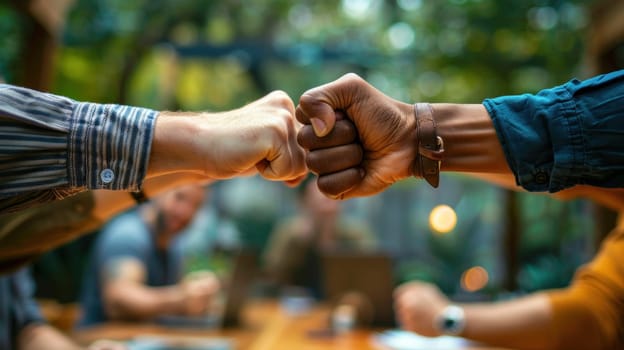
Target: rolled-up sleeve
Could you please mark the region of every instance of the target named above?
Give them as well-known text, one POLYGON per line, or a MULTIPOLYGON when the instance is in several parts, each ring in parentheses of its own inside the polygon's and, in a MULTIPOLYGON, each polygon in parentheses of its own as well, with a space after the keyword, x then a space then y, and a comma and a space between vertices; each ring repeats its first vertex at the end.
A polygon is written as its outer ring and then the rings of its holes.
POLYGON ((79 102, 63 97, 8 85, 0 85, 0 211, 17 210, 37 203, 60 199, 77 192, 89 189, 102 189, 135 191, 139 189, 146 174, 157 111, 113 104, 100 104, 79 102))
POLYGON ((491 117, 509 165, 515 175, 517 184, 530 191, 544 191, 555 192, 579 184, 607 187, 624 187, 624 69, 582 81, 574 79, 563 85, 544 90, 535 95, 527 94, 486 99, 483 103, 491 117))

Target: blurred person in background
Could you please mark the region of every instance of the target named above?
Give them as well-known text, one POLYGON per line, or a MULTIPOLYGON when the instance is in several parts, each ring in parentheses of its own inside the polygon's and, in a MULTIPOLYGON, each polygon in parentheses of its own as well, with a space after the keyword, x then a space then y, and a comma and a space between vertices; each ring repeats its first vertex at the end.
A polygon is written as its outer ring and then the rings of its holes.
MULTIPOLYGON (((83 348, 52 326, 47 324, 34 297, 34 283, 27 268, 23 268, 15 272, 0 277, 0 325, 0 349, 35 350, 45 349, 50 350, 78 350, 83 348)), ((127 348, 121 343, 101 340, 89 345, 88 350, 123 350, 127 348)))
POLYGON ((410 282, 398 287, 395 292, 395 308, 401 328, 427 336, 454 335, 497 346, 525 349, 607 350, 624 348, 624 251, 624 190, 597 189, 586 186, 579 186, 558 193, 560 198, 587 197, 605 206, 620 212, 616 227, 612 230, 591 262, 578 269, 570 286, 566 288, 535 293, 514 300, 491 303, 454 304, 433 284, 418 281, 410 282))
POLYGON ((182 257, 175 240, 182 230, 189 224, 204 201, 205 191, 203 187, 195 185, 186 185, 165 193, 135 210, 122 214, 111 221, 103 228, 93 248, 92 259, 86 272, 81 299, 84 314, 78 325, 86 326, 110 320, 127 320, 138 321, 155 319, 159 316, 174 315, 196 316, 205 315, 209 310, 211 299, 219 290, 219 282, 214 274, 207 271, 182 278, 182 257))
POLYGON ((270 236, 270 240, 264 254, 264 263, 270 279, 280 286, 292 286, 303 287, 316 298, 322 298, 322 268, 321 257, 324 252, 361 252, 374 250, 377 246, 375 237, 366 224, 347 217, 342 213, 342 203, 328 198, 321 193, 313 180, 313 176, 309 176, 296 190, 297 196, 298 211, 296 215, 278 222, 270 236))

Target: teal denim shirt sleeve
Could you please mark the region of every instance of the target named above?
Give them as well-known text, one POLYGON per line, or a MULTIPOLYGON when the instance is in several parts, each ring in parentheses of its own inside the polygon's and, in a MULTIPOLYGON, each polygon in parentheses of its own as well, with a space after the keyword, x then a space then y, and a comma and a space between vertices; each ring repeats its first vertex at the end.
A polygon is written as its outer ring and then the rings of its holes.
POLYGON ((543 191, 556 192, 578 184, 583 184, 604 187, 624 187, 624 69, 582 81, 574 79, 563 85, 541 91, 535 95, 529 94, 513 96, 506 96, 484 100, 483 104, 489 113, 500 141, 508 163, 515 176, 517 184, 529 191, 543 191))

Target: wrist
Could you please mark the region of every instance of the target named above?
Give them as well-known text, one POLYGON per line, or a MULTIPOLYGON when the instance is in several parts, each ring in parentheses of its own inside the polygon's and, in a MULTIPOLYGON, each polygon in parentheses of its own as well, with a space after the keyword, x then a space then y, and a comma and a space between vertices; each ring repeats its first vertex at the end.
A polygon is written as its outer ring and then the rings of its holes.
POLYGON ((441 167, 441 163, 445 155, 444 144, 443 138, 438 135, 437 126, 432 107, 429 103, 417 103, 413 105, 414 114, 414 118, 416 122, 415 129, 417 138, 415 145, 416 147, 412 170, 414 176, 420 178, 424 178, 432 187, 437 188, 439 184, 439 176, 441 167))
POLYGON ((196 135, 200 132, 198 120, 199 114, 191 113, 161 112, 157 120, 148 168, 148 175, 151 176, 180 171, 196 171, 200 168, 197 161, 194 157, 197 153, 195 150, 195 143, 196 135))
POLYGON ((180 315, 186 313, 186 294, 184 288, 181 284, 177 284, 166 288, 167 293, 165 298, 162 298, 167 301, 168 309, 172 314, 176 314, 180 315))
POLYGON ((475 172, 480 173, 510 173, 509 168, 497 135, 490 117, 484 106, 480 104, 432 104, 433 111, 437 125, 437 133, 444 141, 445 157, 441 164, 441 171, 475 172))
POLYGON ((440 311, 433 320, 433 328, 441 335, 460 336, 464 331, 466 323, 466 319, 464 309, 457 305, 449 304, 440 311))
POLYGON ((397 106, 402 119, 403 129, 405 133, 401 139, 400 154, 396 161, 400 161, 398 168, 402 170, 398 180, 409 178, 413 175, 413 168, 414 162, 418 154, 418 137, 416 125, 416 120, 414 116, 414 105, 412 104, 399 102, 397 106))

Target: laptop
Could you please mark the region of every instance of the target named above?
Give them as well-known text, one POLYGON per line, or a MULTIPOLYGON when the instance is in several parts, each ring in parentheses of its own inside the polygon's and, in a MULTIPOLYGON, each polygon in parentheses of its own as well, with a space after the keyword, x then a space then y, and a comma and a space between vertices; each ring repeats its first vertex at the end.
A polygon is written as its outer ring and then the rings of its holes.
POLYGON ((172 315, 162 316, 157 319, 156 323, 172 327, 205 328, 232 328, 241 326, 241 313, 243 309, 252 283, 257 274, 257 263, 258 257, 257 253, 247 250, 242 250, 235 253, 230 270, 229 278, 225 283, 225 297, 224 304, 221 311, 218 315, 213 314, 199 317, 195 317, 172 315))
POLYGON ((225 328, 239 327, 241 324, 241 314, 247 299, 251 285, 257 275, 258 270, 258 257, 257 253, 249 250, 241 250, 236 256, 230 279, 227 286, 227 293, 225 303, 222 314, 221 322, 221 326, 225 328))
POLYGON ((395 284, 392 261, 388 255, 378 252, 349 253, 339 252, 323 253, 322 259, 323 269, 323 283, 325 295, 329 301, 335 302, 347 292, 356 291, 367 297, 373 308, 373 315, 372 326, 379 327, 392 327, 396 326, 393 304, 393 292, 395 284))

